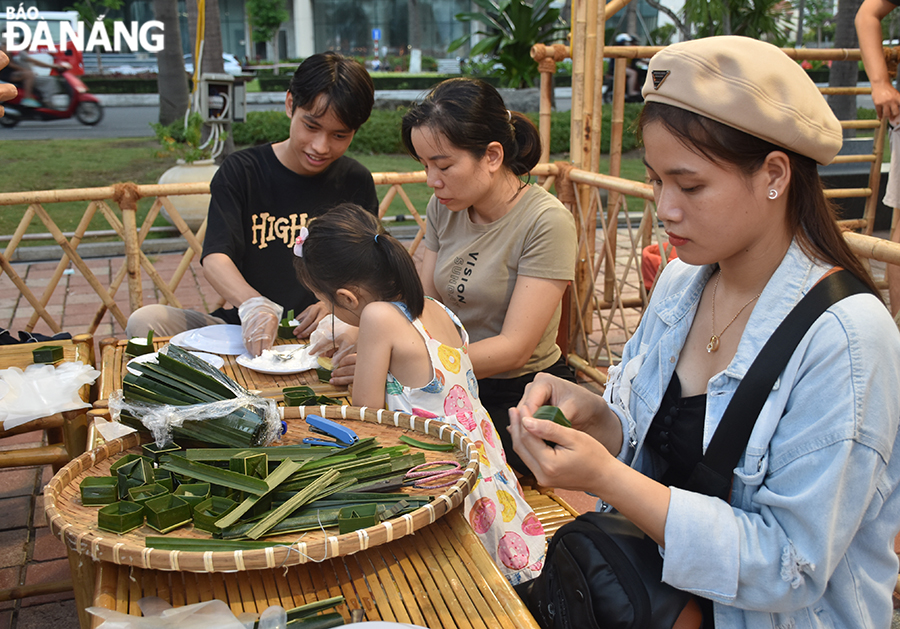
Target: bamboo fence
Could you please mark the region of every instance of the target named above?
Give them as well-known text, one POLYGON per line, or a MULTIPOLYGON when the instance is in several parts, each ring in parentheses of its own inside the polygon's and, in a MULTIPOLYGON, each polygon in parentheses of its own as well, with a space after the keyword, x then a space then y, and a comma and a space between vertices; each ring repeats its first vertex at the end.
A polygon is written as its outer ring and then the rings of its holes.
MULTIPOLYGON (((649 295, 637 277, 643 248, 662 239, 649 185, 620 178, 624 129, 625 63, 630 59, 651 57, 662 48, 645 46, 604 46, 605 22, 628 1, 581 0, 573 4, 572 44, 536 45, 531 52, 541 71, 539 127, 544 148, 540 162, 531 174, 548 190, 555 186, 557 196, 575 214, 578 231, 578 257, 575 280, 565 299, 560 342, 575 367, 602 384, 604 379, 599 369, 616 361, 616 347, 631 336, 649 295), (552 76, 558 62, 572 58, 573 68, 570 162, 549 163, 549 149, 552 76), (602 109, 602 70, 604 58, 612 59, 614 70, 610 135, 609 173, 599 173, 602 109), (632 226, 631 215, 642 217, 637 228, 632 226), (630 211, 628 200, 641 206, 630 211), (619 227, 626 216, 624 229, 619 227)), ((194 233, 189 229, 169 199, 182 194, 209 194, 208 184, 137 185, 126 183, 97 188, 0 194, 0 206, 27 204, 28 208, 0 259, 0 266, 35 311, 25 329, 31 331, 41 318, 56 333, 61 327, 46 307, 67 266, 75 265, 99 297, 100 304, 87 332, 93 334, 108 311, 123 329, 128 318, 113 298, 126 279, 131 312, 143 304, 142 273, 146 273, 162 296, 161 303, 181 306, 174 293, 195 256, 200 254, 206 223, 194 233), (34 294, 8 261, 34 219, 41 221, 62 250, 54 276, 40 295, 34 294), (92 218, 99 211, 125 245, 125 260, 108 286, 103 286, 76 251, 92 218), (157 214, 164 206, 188 246, 174 274, 165 280, 140 249, 157 214), (63 201, 85 201, 88 205, 74 235, 67 239, 44 206, 63 201), (140 229, 136 223, 136 204, 142 197, 155 199, 140 229)), ((869 181, 866 187, 828 190, 830 198, 865 198, 865 207, 862 219, 842 222, 852 248, 861 256, 892 263, 900 246, 889 242, 876 245, 855 236, 871 237, 878 200, 881 167, 887 125, 885 120, 848 120, 841 123, 845 129, 870 130, 874 133, 873 152, 862 155, 839 155, 833 163, 869 163, 869 181)), ((375 185, 389 187, 378 209, 381 217, 398 198, 419 228, 409 250, 414 254, 425 234, 424 212, 414 206, 403 185, 426 182, 424 171, 400 173, 374 173, 375 185)), ((814 60, 861 59, 858 49, 783 49, 791 58, 814 60)), ((824 94, 865 94, 870 88, 821 88, 824 94)), ((891 62, 898 52, 886 49, 891 62)))
MULTIPOLYGON (((615 363, 618 355, 612 342, 621 344, 632 335, 649 296, 640 278, 641 252, 645 246, 663 241, 649 184, 620 179, 624 128, 625 68, 629 59, 649 59, 663 47, 639 46, 602 46, 606 21, 629 1, 582 0, 573 4, 573 25, 570 45, 535 45, 530 52, 541 73, 539 128, 543 142, 550 142, 550 90, 557 63, 567 58, 573 61, 570 163, 549 164, 549 151, 542 153, 543 170, 557 175, 557 195, 575 214, 579 242, 575 279, 568 306, 569 317, 564 349, 571 365, 600 384, 605 384, 605 375, 597 368, 615 363), (604 82, 593 74, 602 71, 604 58, 610 59, 613 67, 613 88, 611 106, 609 174, 598 172, 603 100, 599 92, 604 82), (641 221, 637 229, 632 226, 626 195, 641 203, 641 221), (627 233, 627 242, 618 243, 622 231, 627 233), (605 212, 601 189, 607 193, 605 212), (619 227, 624 217, 626 229, 619 227)), ((827 190, 826 195, 832 198, 865 198, 863 219, 841 221, 848 243, 858 256, 891 264, 900 263, 900 244, 872 237, 879 194, 881 168, 887 125, 887 120, 842 120, 843 129, 865 129, 874 131, 873 152, 860 155, 839 155, 832 163, 870 163, 868 186, 827 190)), ((795 60, 861 60, 859 49, 782 49, 795 60)), ((872 89, 863 87, 836 88, 821 88, 822 94, 868 94, 872 89)), ((884 51, 889 62, 896 68, 897 49, 884 51)), ((664 255, 660 269, 665 267, 664 255)))

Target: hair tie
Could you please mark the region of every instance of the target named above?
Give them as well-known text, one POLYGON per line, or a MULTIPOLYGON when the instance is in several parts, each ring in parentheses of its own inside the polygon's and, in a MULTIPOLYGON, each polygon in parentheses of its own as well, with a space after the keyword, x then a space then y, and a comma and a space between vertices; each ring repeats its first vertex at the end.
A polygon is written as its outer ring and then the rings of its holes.
POLYGON ((304 226, 300 228, 299 232, 295 240, 295 243, 293 248, 293 252, 296 257, 302 257, 303 253, 303 243, 307 240, 309 233, 308 228, 304 226))
POLYGON ((507 109, 507 118, 508 122, 512 123, 512 115, 511 111, 507 109))
POLYGON ((376 233, 374 237, 374 240, 377 245, 378 242, 378 235, 380 235, 376 233))

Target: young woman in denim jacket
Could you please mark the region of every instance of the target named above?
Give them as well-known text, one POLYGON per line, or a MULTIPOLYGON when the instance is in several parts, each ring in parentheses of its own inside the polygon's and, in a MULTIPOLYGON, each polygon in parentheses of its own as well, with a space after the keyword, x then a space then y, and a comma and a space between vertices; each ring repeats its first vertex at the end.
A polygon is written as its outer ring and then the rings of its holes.
POLYGON ((892 614, 891 593, 899 575, 892 543, 900 528, 900 456, 893 458, 900 420, 900 335, 883 303, 873 294, 854 295, 834 305, 811 326, 770 393, 734 475, 729 502, 678 488, 705 450, 735 390, 769 336, 807 291, 833 267, 844 267, 872 287, 872 280, 844 242, 817 174, 816 163, 830 163, 841 144, 841 127, 821 96, 796 63, 770 44, 738 37, 717 37, 673 45, 654 56, 643 92, 647 103, 639 124, 659 216, 681 259, 666 266, 636 334, 626 344, 621 363, 612 369, 604 398, 552 377, 538 376, 510 417, 515 447, 541 484, 591 492, 601 499, 601 508, 616 508, 658 542, 664 557, 663 581, 701 597, 705 628, 890 627, 892 614), (574 424, 572 430, 530 416, 541 404, 557 404, 574 424))

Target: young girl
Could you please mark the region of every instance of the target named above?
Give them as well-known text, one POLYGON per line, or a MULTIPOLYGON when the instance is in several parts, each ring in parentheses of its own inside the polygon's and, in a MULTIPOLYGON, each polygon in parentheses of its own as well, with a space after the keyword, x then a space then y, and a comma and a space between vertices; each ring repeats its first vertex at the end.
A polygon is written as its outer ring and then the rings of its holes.
POLYGON ((425 417, 439 417, 463 432, 477 445, 481 458, 480 474, 473 492, 465 500, 466 516, 508 580, 514 584, 534 578, 540 572, 544 554, 544 531, 534 512, 522 496, 515 475, 506 463, 504 451, 490 418, 479 400, 477 384, 467 352, 468 337, 457 317, 439 302, 426 298, 412 258, 402 244, 385 232, 379 220, 354 204, 342 204, 313 221, 295 245, 295 265, 300 279, 322 302, 332 304, 335 316, 358 329, 356 374, 353 389, 354 405, 403 411, 425 417))

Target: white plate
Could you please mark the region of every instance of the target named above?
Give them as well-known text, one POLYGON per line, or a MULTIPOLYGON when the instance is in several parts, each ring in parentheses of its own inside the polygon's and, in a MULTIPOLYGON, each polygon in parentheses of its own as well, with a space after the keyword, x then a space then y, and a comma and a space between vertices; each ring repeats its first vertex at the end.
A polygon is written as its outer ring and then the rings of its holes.
POLYGON ((0 399, 1 399, 9 392, 10 388, 8 384, 4 381, 0 379, 0 399))
POLYGON ((193 334, 194 330, 188 330, 177 334, 170 339, 169 343, 177 346, 183 349, 188 350, 193 350, 197 349, 191 346, 187 342, 188 337, 193 334))
MULTIPOLYGON (((140 363, 149 362, 154 364, 158 364, 157 356, 158 352, 154 352, 135 357, 126 364, 126 369, 131 373, 135 375, 140 375, 140 372, 130 366, 133 363, 140 363)), ((224 366, 224 360, 222 357, 212 354, 194 351, 189 351, 192 355, 203 360, 219 370, 224 366)))
POLYGON ((265 350, 260 357, 252 357, 248 352, 236 357, 236 362, 240 365, 257 372, 272 375, 282 375, 298 373, 318 367, 317 358, 308 353, 309 346, 300 346, 293 344, 274 347, 270 350, 265 350), (290 361, 279 364, 266 361, 267 352, 278 353, 284 353, 296 350, 290 361))
POLYGON ((246 350, 243 343, 240 325, 224 324, 220 325, 213 325, 188 331, 184 337, 178 338, 182 335, 177 335, 169 341, 183 348, 223 355, 236 355, 243 354, 246 350))

